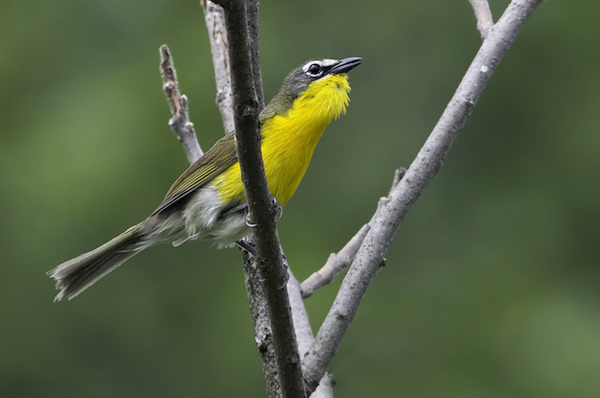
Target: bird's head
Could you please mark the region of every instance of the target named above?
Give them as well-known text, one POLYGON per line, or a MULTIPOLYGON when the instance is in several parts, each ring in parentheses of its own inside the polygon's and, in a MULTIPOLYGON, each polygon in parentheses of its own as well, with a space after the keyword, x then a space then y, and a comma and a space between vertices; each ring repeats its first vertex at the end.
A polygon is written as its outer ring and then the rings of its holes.
POLYGON ((313 59, 292 70, 285 79, 279 91, 262 113, 261 120, 263 121, 275 115, 284 115, 295 106, 310 106, 323 111, 332 117, 336 117, 345 111, 348 101, 349 86, 347 72, 359 65, 363 59, 358 57, 351 57, 340 60, 330 59, 313 59))

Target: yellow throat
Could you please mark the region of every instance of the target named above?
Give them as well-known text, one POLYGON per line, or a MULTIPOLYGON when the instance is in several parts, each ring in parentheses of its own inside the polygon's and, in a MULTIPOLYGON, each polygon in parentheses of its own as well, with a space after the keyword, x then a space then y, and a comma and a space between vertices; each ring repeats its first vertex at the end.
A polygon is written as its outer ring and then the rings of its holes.
MULTIPOLYGON (((290 109, 283 113, 278 113, 264 121, 261 128, 262 142, 261 146, 266 176, 271 193, 283 207, 293 195, 305 173, 315 148, 325 129, 333 119, 344 113, 349 102, 349 95, 350 88, 346 73, 327 75, 311 83, 303 93, 293 101, 290 109)), ((236 163, 223 172, 211 185, 215 186, 224 201, 241 203, 245 201, 245 197, 239 164, 236 163)))

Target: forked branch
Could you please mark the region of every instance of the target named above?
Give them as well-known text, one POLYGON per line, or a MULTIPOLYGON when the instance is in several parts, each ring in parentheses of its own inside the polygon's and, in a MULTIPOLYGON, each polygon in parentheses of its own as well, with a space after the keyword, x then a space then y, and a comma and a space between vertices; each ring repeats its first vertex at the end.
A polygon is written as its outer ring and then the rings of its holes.
POLYGON ((435 127, 404 176, 378 209, 370 222, 370 229, 353 263, 344 279, 334 302, 323 324, 316 335, 314 343, 303 361, 304 377, 310 391, 315 388, 331 362, 349 325, 352 321, 369 285, 384 261, 384 256, 395 233, 409 210, 429 183, 438 172, 448 151, 464 125, 477 101, 503 56, 533 11, 542 0, 513 0, 509 5, 497 24, 492 28, 435 127))

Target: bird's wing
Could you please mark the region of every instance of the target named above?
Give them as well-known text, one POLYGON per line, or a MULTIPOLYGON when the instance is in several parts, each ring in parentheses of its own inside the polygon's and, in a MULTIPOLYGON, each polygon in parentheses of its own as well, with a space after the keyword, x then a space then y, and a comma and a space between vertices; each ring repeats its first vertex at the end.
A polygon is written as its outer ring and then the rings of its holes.
POLYGON ((229 133, 218 141, 201 157, 186 170, 173 184, 166 195, 163 201, 152 214, 153 215, 161 212, 170 207, 197 189, 204 186, 222 172, 237 162, 236 148, 235 143, 234 133, 229 133))

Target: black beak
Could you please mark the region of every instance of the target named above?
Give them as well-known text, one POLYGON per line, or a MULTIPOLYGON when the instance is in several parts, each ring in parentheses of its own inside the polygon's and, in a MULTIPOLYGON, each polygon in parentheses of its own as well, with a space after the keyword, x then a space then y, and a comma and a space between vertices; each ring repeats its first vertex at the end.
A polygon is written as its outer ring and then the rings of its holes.
POLYGON ((327 73, 330 74, 335 74, 346 73, 360 64, 363 58, 357 57, 350 57, 341 60, 337 63, 333 65, 327 73))

